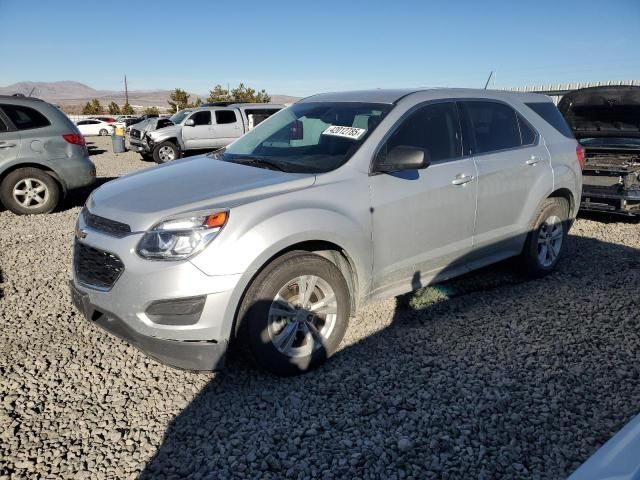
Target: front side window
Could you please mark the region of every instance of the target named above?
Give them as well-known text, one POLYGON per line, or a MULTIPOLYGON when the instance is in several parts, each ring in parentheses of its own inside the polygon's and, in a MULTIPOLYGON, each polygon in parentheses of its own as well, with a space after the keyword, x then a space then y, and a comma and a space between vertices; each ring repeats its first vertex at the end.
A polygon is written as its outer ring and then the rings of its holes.
POLYGON ((466 101, 463 105, 471 122, 472 130, 475 137, 476 148, 474 153, 478 154, 518 147, 521 145, 520 131, 515 111, 510 107, 502 103, 487 101, 466 101))
POLYGON ((331 171, 346 163, 365 141, 393 106, 386 104, 351 102, 303 102, 291 106, 271 116, 224 150, 213 153, 212 158, 241 163, 246 163, 265 168, 273 168, 290 172, 309 173, 319 173, 331 171))
POLYGON ((209 111, 198 111, 200 112, 196 112, 190 117, 194 122, 194 126, 206 125, 210 125, 211 123, 211 112, 209 111))
POLYGON ((399 146, 409 146, 423 149, 427 155, 428 161, 433 162, 462 157, 462 147, 460 125, 456 104, 452 102, 448 102, 423 106, 408 116, 392 134, 381 151, 381 156, 399 146))
POLYGON ((51 124, 44 115, 32 108, 24 106, 14 105, 0 105, 0 106, 16 127, 18 130, 22 130, 45 127, 51 124))
POLYGON ((237 120, 235 112, 231 110, 215 110, 216 124, 227 124, 236 123, 237 120))

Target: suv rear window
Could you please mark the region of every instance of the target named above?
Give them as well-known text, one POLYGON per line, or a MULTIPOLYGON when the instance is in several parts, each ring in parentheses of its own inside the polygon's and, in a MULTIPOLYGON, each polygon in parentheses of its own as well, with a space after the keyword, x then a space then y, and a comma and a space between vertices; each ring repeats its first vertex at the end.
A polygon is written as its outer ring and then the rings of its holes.
POLYGON ((44 127, 50 125, 50 123, 46 117, 36 110, 30 107, 15 105, 6 105, 0 105, 0 106, 11 120, 18 130, 24 130, 44 127))
POLYGON ((524 103, 560 133, 566 137, 570 138, 574 138, 573 132, 571 130, 566 121, 556 106, 550 102, 538 102, 534 103, 524 103))

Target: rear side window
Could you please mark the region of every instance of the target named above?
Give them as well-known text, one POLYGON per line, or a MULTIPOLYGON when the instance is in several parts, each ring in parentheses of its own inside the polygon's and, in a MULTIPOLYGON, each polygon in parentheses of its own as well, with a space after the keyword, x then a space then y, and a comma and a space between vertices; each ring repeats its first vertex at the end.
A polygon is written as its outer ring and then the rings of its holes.
POLYGON ((234 111, 228 110, 218 110, 215 112, 216 120, 216 124, 228 124, 237 122, 236 116, 234 111))
POLYGON ((424 149, 429 156, 430 161, 434 162, 442 160, 458 158, 462 156, 462 150, 460 126, 456 105, 451 102, 423 106, 404 120, 401 124, 393 133, 387 142, 383 154, 387 153, 397 146, 410 146, 424 149))
POLYGON ((469 101, 463 103, 464 107, 471 122, 472 128, 475 138, 476 148, 474 153, 485 153, 493 151, 515 148, 521 146, 520 128, 519 127, 516 112, 510 107, 502 103, 486 101, 469 101))
POLYGON ((195 126, 202 125, 210 125, 211 123, 211 112, 209 111, 200 111, 195 113, 189 118, 193 119, 194 123, 195 126))
POLYGON ((0 119, 0 132, 6 132, 8 129, 7 125, 6 125, 2 119, 1 117, 0 119))
POLYGON ((518 113, 518 124, 519 124, 522 143, 523 146, 533 145, 535 143, 537 134, 525 119, 518 113))
POLYGON ((568 138, 574 138, 573 132, 571 130, 566 121, 556 106, 550 102, 536 102, 534 103, 526 103, 526 105, 564 136, 568 138))
POLYGON ((0 105, 0 106, 18 130, 24 130, 44 127, 50 125, 50 123, 46 117, 36 110, 30 107, 15 105, 0 105))

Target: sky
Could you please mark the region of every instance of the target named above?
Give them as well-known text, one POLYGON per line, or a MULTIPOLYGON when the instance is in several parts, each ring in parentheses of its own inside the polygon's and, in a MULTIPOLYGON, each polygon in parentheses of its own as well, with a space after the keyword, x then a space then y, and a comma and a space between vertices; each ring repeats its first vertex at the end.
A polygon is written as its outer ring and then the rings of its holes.
POLYGON ((491 71, 496 71, 491 85, 497 88, 588 81, 640 79, 640 0, 543 0, 520 2, 512 0, 446 1, 357 0, 237 1, 151 1, 119 2, 60 0, 54 1, 0 0, 0 86, 22 81, 76 80, 98 89, 122 90, 125 73, 131 90, 181 88, 204 95, 216 84, 235 86, 241 82, 270 93, 303 96, 319 92, 371 88, 433 86, 483 87, 491 71))

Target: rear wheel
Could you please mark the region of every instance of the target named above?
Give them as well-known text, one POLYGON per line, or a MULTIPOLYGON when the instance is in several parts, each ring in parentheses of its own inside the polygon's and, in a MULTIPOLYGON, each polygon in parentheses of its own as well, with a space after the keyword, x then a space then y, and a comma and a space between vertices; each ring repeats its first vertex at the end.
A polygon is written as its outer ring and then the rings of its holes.
POLYGON ((281 257, 265 268, 254 280, 247 292, 240 308, 238 317, 241 333, 248 343, 250 351, 260 366, 278 375, 288 376, 307 372, 319 366, 336 351, 346 331, 350 312, 350 292, 346 281, 338 268, 330 261, 320 256, 303 252, 292 252, 281 257))
POLYGON ((36 168, 22 168, 14 171, 5 177, 0 186, 0 199, 5 207, 16 214, 39 214, 51 212, 57 206, 59 195, 59 187, 55 180, 45 172, 36 168))
POLYGON ((173 143, 169 141, 166 141, 161 143, 154 147, 153 152, 153 159, 158 163, 165 163, 179 158, 179 151, 177 146, 173 143))
POLYGON ((523 262, 526 273, 534 277, 544 276, 554 270, 564 249, 570 224, 569 219, 569 205, 565 198, 548 198, 543 204, 529 232, 522 255, 523 262))

